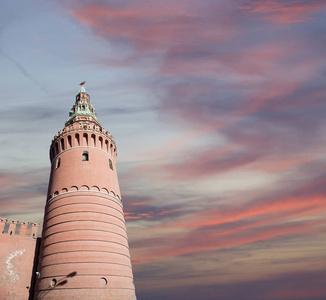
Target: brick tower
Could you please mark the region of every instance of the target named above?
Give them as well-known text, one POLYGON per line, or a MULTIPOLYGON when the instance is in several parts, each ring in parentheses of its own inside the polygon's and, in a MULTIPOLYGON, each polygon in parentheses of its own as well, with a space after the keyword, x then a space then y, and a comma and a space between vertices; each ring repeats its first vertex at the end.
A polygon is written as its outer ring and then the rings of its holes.
POLYGON ((82 83, 81 88, 77 95, 76 100, 64 129, 58 132, 53 139, 50 149, 51 171, 48 190, 38 268, 38 278, 36 284, 35 299, 98 299, 127 300, 136 299, 125 223, 116 168, 116 159, 117 155, 115 142, 113 138, 100 124, 97 120, 94 108, 90 103, 90 98, 82 83))

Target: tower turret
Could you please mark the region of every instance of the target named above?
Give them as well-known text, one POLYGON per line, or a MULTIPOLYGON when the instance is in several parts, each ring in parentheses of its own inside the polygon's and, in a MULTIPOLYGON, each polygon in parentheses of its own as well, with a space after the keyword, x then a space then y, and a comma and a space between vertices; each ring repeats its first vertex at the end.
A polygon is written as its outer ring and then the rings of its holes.
POLYGON ((95 109, 90 103, 90 97, 82 85, 64 128, 55 135, 50 148, 51 172, 44 218, 44 224, 38 270, 40 276, 37 282, 35 299, 136 299, 125 223, 116 168, 116 162, 117 154, 115 142, 111 134, 103 128, 97 120, 95 109))

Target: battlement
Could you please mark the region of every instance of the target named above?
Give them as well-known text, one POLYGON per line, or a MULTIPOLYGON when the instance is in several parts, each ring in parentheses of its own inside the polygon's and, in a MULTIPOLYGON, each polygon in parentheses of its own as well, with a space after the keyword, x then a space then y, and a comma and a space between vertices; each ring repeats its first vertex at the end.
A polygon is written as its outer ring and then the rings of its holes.
POLYGON ((0 232, 1 234, 5 234, 11 236, 29 236, 33 238, 36 238, 41 237, 42 233, 42 223, 27 222, 23 221, 13 220, 9 220, 0 218, 0 232))

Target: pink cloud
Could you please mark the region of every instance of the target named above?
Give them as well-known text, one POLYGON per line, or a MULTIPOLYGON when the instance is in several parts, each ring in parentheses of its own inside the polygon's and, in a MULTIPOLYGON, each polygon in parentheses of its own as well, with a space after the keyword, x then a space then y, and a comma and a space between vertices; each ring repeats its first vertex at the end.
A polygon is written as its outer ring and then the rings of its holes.
MULTIPOLYGON (((326 295, 326 288, 310 288, 304 285, 302 286, 296 286, 295 289, 294 289, 290 287, 284 288, 280 290, 274 291, 264 295, 265 296, 269 299, 291 299, 289 300, 296 299, 310 299, 320 297, 322 297, 326 295)), ((326 281, 325 279, 321 279, 320 286, 319 284, 320 287, 325 286, 326 286, 326 281)))
POLYGON ((283 225, 279 225, 257 228, 255 230, 243 231, 239 234, 232 234, 216 237, 215 238, 211 232, 203 232, 198 230, 186 236, 174 235, 171 234, 167 240, 163 243, 154 243, 153 247, 150 247, 150 241, 143 240, 138 242, 140 244, 147 245, 146 249, 142 247, 138 249, 133 245, 135 255, 135 259, 141 263, 145 263, 158 260, 165 259, 181 255, 233 247, 254 243, 258 241, 267 240, 282 236, 286 236, 300 234, 309 234, 312 229, 315 234, 322 233, 321 225, 325 225, 325 221, 313 221, 311 222, 294 222, 283 225))
POLYGON ((12 173, 0 173, 0 186, 2 190, 11 189, 16 188, 23 185, 25 183, 22 183, 22 177, 20 174, 12 173))
POLYGON ((133 5, 133 3, 125 3, 124 5, 114 6, 109 4, 95 3, 88 3, 81 6, 72 12, 76 18, 81 22, 89 26, 101 35, 107 38, 124 38, 130 40, 136 48, 143 50, 158 50, 173 42, 183 38, 184 33, 188 31, 191 24, 189 20, 197 16, 189 11, 189 6, 186 1, 174 2, 168 2, 163 5, 158 2, 145 1, 139 5, 133 5))
POLYGON ((187 254, 238 246, 283 236, 309 235, 322 234, 325 221, 321 219, 312 217, 326 211, 326 199, 320 189, 324 182, 316 180, 314 184, 309 184, 290 196, 288 192, 283 196, 269 200, 263 199, 244 204, 238 207, 218 208, 195 213, 186 212, 177 218, 171 219, 168 224, 163 224, 168 234, 163 236, 161 230, 162 226, 161 222, 142 230, 142 236, 155 236, 160 233, 161 238, 160 242, 156 239, 148 238, 141 239, 132 244, 137 259, 142 263, 187 254), (311 221, 302 221, 308 217, 311 221), (149 251, 156 254, 149 256, 149 251))
POLYGON ((241 11, 255 13, 264 15, 267 20, 269 20, 280 23, 296 23, 305 22, 309 21, 313 19, 312 15, 319 12, 325 7, 325 2, 319 0, 303 1, 301 0, 297 1, 289 0, 291 1, 269 0, 249 0, 246 4, 239 7, 241 11))

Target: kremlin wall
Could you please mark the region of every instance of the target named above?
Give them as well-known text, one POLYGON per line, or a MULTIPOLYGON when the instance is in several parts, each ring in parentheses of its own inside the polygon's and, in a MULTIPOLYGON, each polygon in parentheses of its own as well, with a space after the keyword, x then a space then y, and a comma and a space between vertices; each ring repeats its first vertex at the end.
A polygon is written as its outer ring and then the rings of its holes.
POLYGON ((90 103, 90 99, 83 82, 64 128, 53 138, 50 149, 51 170, 45 208, 43 227, 39 224, 0 219, 0 266, 1 270, 0 287, 0 299, 91 299, 136 300, 127 234, 116 168, 117 151, 114 139, 98 122, 94 107, 90 103))

